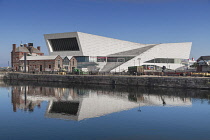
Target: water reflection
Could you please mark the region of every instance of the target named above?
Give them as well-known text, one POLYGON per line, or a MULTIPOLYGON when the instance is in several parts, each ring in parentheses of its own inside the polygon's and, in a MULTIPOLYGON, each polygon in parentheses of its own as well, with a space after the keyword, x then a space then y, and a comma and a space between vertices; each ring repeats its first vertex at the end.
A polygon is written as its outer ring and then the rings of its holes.
POLYGON ((33 83, 25 85, 24 86, 12 83, 9 84, 13 84, 12 89, 12 97, 13 111, 22 110, 32 112, 34 111, 35 107, 40 108, 43 101, 48 101, 48 106, 45 113, 45 117, 50 118, 56 118, 70 120, 74 120, 78 121, 80 120, 102 116, 116 112, 119 112, 124 110, 128 110, 133 108, 137 108, 140 113, 142 111, 142 107, 147 106, 157 106, 172 107, 176 106, 189 107, 192 105, 192 96, 196 97, 198 95, 202 98, 209 97, 208 91, 205 91, 204 94, 197 93, 195 90, 191 91, 192 90, 163 89, 159 88, 155 89, 151 89, 135 87, 115 87, 94 85, 90 86, 82 87, 74 85, 63 85, 63 87, 59 87, 62 86, 56 83, 57 87, 48 83, 33 83))
POLYGON ((208 139, 209 135, 209 119, 210 113, 208 101, 210 101, 210 90, 203 90, 163 88, 129 87, 122 86, 78 85, 72 85, 65 83, 48 83, 32 82, 10 81, 6 81, 6 84, 0 85, 1 126, 0 128, 2 133, 0 139, 29 139, 68 139, 70 135, 72 139, 155 139, 159 138, 164 139, 208 139), (69 121, 62 121, 58 119, 67 120, 69 121), (79 122, 74 121, 86 120, 79 122))

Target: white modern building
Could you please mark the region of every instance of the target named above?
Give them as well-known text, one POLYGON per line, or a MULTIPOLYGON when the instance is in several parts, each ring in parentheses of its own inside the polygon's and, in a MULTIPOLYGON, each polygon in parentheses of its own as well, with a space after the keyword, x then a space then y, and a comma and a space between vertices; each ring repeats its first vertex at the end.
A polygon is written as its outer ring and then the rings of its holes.
POLYGON ((184 59, 188 59, 190 54, 192 44, 191 42, 179 43, 154 44, 143 44, 126 41, 95 35, 79 32, 68 32, 66 33, 46 34, 44 35, 46 43, 48 47, 49 53, 50 55, 71 56, 75 56, 78 62, 78 68, 88 68, 89 71, 97 70, 103 72, 118 72, 127 71, 129 66, 143 66, 147 69, 156 69, 165 66, 169 69, 176 69, 183 66, 182 61, 184 59))

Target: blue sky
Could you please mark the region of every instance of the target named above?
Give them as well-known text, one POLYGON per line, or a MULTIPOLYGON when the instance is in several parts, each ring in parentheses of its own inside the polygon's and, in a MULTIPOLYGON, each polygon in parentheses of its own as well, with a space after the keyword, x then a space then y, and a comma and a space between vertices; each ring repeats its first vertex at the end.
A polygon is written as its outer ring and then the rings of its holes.
POLYGON ((48 53, 43 34, 69 32, 77 31, 104 36, 118 39, 147 44, 158 43, 193 42, 191 53, 191 57, 197 58, 202 55, 210 55, 210 0, 0 0, 0 66, 7 66, 10 61, 10 55, 12 44, 16 44, 33 42, 35 46, 41 46, 42 51, 48 56, 48 53))

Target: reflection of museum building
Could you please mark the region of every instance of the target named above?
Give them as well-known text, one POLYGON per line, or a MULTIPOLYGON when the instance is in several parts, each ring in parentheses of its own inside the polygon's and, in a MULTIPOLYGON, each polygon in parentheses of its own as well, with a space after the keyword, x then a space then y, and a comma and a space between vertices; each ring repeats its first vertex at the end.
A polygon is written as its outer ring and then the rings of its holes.
POLYGON ((13 109, 15 113, 19 109, 27 111, 34 111, 35 106, 40 107, 43 101, 49 101, 48 106, 45 113, 45 117, 79 121, 80 120, 102 116, 116 112, 118 112, 144 106, 191 106, 191 102, 190 98, 185 98, 185 99, 175 96, 162 95, 136 94, 130 94, 127 92, 118 92, 97 90, 88 90, 73 88, 58 88, 46 87, 22 86, 14 87, 12 91, 12 97, 13 109))

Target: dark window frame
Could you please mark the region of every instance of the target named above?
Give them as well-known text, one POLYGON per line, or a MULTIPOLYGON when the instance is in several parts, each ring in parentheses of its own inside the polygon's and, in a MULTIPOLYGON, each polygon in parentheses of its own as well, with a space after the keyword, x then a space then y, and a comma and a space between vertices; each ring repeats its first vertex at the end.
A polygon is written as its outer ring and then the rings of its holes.
POLYGON ((77 39, 78 38, 74 37, 72 38, 65 38, 51 39, 47 40, 49 41, 51 46, 54 52, 55 51, 80 51, 77 39))

